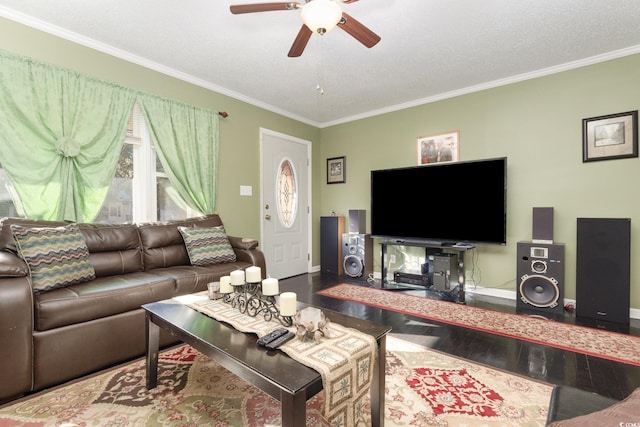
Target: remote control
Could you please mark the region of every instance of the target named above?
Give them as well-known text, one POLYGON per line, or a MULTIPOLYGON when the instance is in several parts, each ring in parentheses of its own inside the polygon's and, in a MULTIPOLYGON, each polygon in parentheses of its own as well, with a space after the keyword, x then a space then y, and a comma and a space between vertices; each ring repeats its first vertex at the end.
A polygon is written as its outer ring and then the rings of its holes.
POLYGON ((295 334, 292 332, 287 332, 287 333, 269 343, 265 345, 265 348, 272 350, 277 348, 281 345, 295 337, 295 334))
POLYGON ((273 341, 281 337, 289 332, 287 329, 283 328, 279 328, 258 339, 257 343, 261 346, 265 346, 269 344, 273 341))

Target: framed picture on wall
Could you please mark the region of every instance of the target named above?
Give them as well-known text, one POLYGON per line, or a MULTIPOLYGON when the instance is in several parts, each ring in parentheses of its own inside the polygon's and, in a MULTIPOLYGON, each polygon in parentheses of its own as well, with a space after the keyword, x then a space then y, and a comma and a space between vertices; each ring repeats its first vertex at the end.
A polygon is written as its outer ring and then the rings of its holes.
POLYGON ((453 161, 459 160, 459 131, 456 131, 428 136, 421 136, 417 138, 417 164, 420 165, 453 161))
POLYGON ((638 157, 638 129, 637 120, 638 110, 627 112, 583 119, 583 162, 625 158, 638 157))
POLYGON ((345 155, 340 157, 328 158, 327 161, 327 184, 346 183, 346 159, 345 155))

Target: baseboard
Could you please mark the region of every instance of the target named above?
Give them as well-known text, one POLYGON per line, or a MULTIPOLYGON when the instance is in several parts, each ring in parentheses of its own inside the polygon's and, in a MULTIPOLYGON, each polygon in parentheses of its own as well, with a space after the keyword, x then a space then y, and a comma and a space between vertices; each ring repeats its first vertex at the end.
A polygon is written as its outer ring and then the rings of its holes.
POLYGON ((502 298, 514 301, 516 300, 516 290, 507 290, 503 289, 489 288, 474 286, 465 286, 465 292, 469 294, 474 294, 493 297, 502 298))

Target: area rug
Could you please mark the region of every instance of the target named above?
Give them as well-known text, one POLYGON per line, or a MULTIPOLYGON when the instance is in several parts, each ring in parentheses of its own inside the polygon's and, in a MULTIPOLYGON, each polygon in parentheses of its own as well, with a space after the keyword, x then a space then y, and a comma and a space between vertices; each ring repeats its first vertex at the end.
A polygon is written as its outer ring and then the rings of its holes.
POLYGON ((508 313, 449 302, 351 284, 341 284, 318 292, 318 294, 334 298, 350 301, 418 317, 526 341, 633 365, 640 366, 640 337, 597 329, 579 326, 541 318, 508 313))
MULTIPOLYGON (((71 384, 47 391, 0 408, 0 427, 81 426, 225 426, 280 426, 280 406, 279 402, 232 374, 189 346, 183 345, 160 354, 158 387, 150 391, 145 388, 145 361, 141 360, 71 384)), ((385 426, 544 426, 552 386, 437 352, 390 336, 387 341, 385 426)), ((321 418, 323 398, 322 392, 307 402, 307 426, 319 426, 327 424, 321 418)), ((371 413, 368 401, 364 412, 371 413)))

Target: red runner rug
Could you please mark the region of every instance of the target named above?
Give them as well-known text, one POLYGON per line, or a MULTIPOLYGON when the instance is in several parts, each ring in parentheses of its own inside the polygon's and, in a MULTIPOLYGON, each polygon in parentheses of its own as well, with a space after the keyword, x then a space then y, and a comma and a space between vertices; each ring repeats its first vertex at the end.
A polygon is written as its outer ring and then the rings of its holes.
POLYGON ((317 292, 321 295, 354 302, 444 323, 517 339, 633 365, 640 366, 640 337, 574 325, 540 318, 502 312, 417 296, 356 285, 342 284, 317 292))

